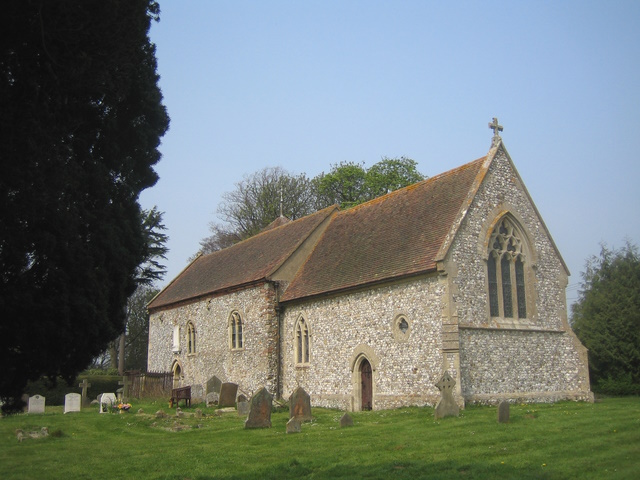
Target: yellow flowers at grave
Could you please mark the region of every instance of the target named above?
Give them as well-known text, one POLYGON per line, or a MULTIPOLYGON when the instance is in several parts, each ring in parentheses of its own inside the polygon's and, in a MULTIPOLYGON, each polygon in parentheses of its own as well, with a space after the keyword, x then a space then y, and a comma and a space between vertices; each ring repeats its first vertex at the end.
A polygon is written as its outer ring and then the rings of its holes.
POLYGON ((118 409, 120 413, 128 412, 131 407, 131 404, 127 403, 119 403, 117 406, 118 409))

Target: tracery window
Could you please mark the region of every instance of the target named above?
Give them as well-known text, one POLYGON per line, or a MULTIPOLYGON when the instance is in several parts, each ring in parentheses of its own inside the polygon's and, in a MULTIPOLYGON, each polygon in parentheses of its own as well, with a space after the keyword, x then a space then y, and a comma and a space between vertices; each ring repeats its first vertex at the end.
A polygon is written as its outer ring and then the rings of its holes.
POLYGON ((196 354, 196 335, 195 328, 192 322, 188 322, 187 327, 187 354, 196 354))
POLYGON ((229 332, 230 348, 234 350, 243 348, 243 323, 240 315, 237 311, 231 312, 229 323, 229 332))
POLYGON ((490 316, 494 317, 513 318, 527 318, 526 281, 526 258, 522 237, 519 233, 513 221, 506 217, 498 223, 490 239, 487 266, 490 316))
POLYGON ((310 353, 309 330, 308 326, 304 318, 300 317, 296 323, 295 330, 295 352, 296 364, 301 365, 308 364, 310 360, 310 353))

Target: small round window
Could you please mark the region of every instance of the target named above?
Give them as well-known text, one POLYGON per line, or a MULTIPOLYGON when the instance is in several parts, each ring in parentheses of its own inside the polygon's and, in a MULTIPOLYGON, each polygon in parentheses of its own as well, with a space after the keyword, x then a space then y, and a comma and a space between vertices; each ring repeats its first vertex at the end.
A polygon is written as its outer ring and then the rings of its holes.
POLYGON ((411 328, 410 322, 405 315, 400 314, 395 317, 393 323, 393 333, 395 340, 400 342, 404 342, 408 340, 410 334, 411 328))

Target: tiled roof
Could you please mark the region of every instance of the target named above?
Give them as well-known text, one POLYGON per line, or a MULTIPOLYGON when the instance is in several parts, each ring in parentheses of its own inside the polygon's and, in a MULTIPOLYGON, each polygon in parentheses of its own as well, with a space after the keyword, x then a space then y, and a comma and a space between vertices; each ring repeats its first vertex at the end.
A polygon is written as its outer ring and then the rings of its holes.
POLYGON ((152 309, 166 306, 238 286, 245 285, 267 278, 271 274, 282 264, 325 218, 338 208, 333 206, 305 217, 262 232, 257 235, 230 247, 196 259, 190 265, 150 302, 147 308, 152 309))
POLYGON ((453 227, 457 217, 473 192, 474 183, 486 157, 475 161, 445 173, 391 193, 351 209, 336 214, 311 255, 288 287, 281 299, 287 301, 346 289, 384 280, 435 270, 437 254, 453 227))

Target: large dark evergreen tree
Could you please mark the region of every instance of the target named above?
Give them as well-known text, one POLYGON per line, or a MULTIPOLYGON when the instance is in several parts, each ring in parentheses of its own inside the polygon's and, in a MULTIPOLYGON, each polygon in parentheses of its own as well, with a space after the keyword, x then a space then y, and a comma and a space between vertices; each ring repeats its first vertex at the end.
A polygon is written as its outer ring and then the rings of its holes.
POLYGON ((616 250, 603 246, 599 257, 592 257, 587 261, 578 301, 572 306, 572 325, 576 334, 589 350, 589 365, 592 385, 595 391, 610 394, 640 394, 640 257, 637 246, 627 243, 623 248, 616 250))
POLYGON ((148 255, 138 194, 158 180, 152 167, 160 158, 157 147, 168 126, 168 118, 157 83, 155 49, 148 36, 151 21, 158 18, 159 6, 151 0, 10 0, 3 3, 0 27, 0 236, 0 360, 4 371, 0 378, 0 397, 5 401, 4 410, 15 408, 26 381, 43 375, 71 379, 124 330, 126 300, 136 289, 136 270, 148 255))

